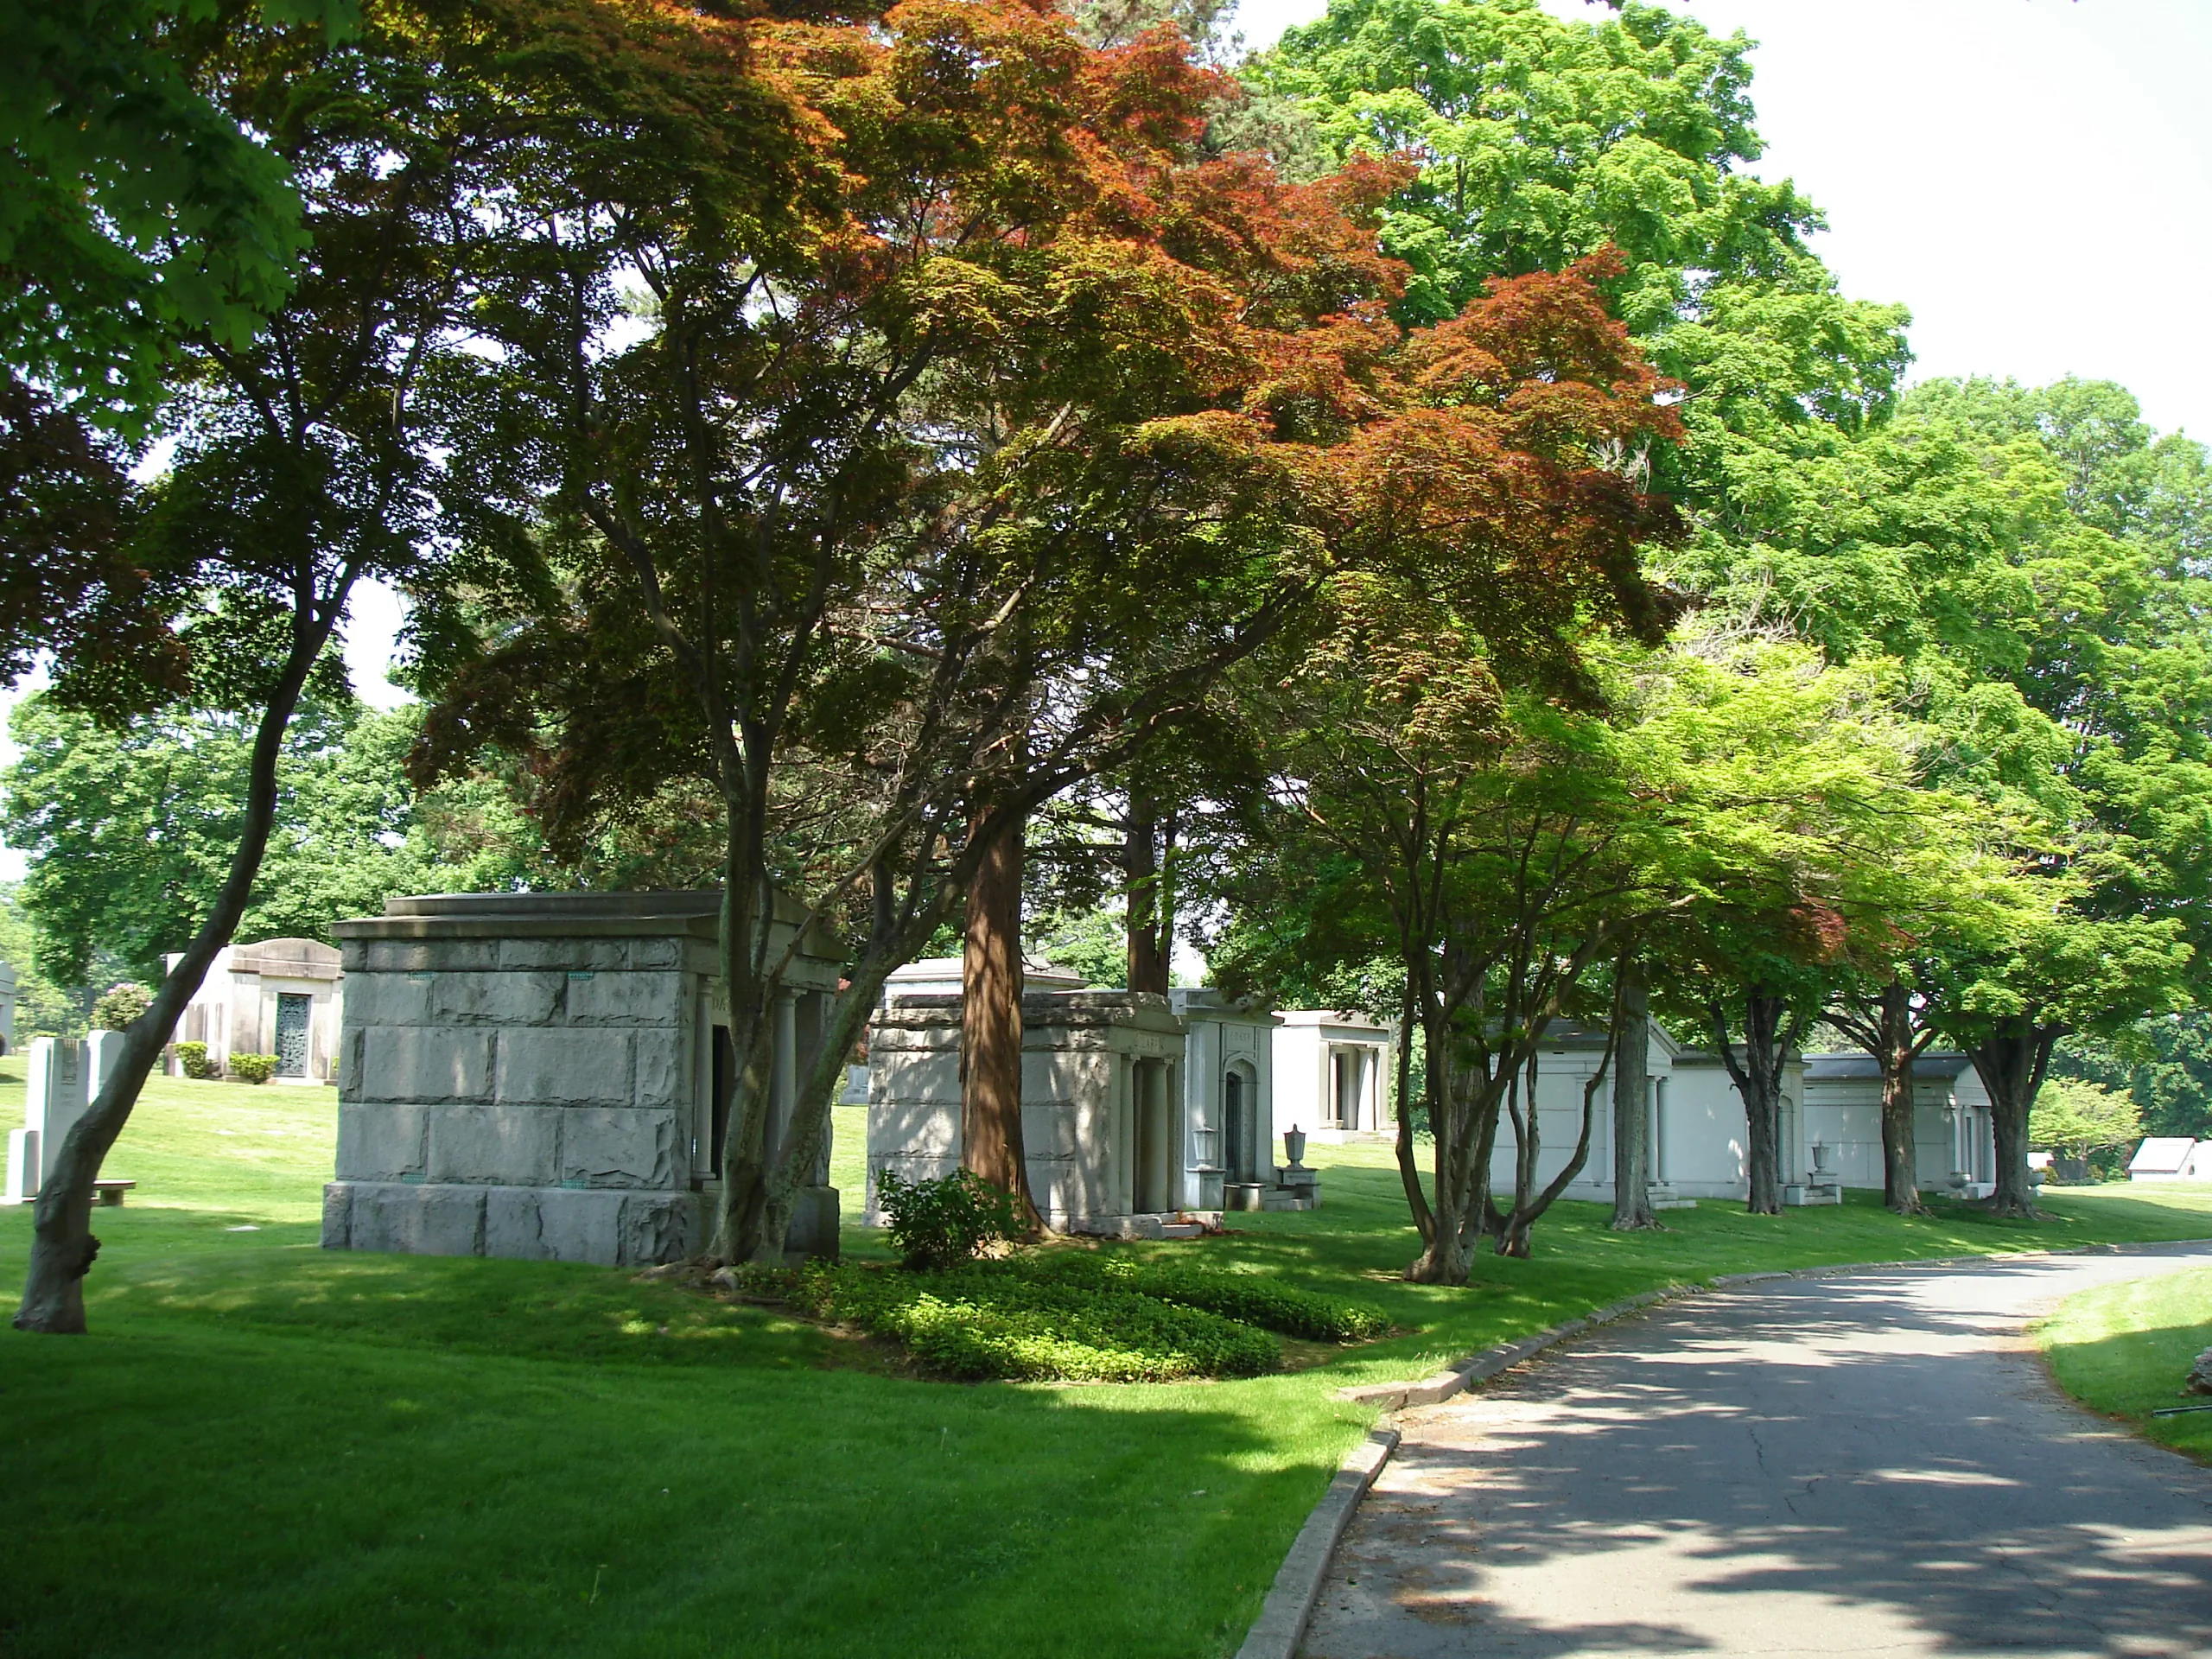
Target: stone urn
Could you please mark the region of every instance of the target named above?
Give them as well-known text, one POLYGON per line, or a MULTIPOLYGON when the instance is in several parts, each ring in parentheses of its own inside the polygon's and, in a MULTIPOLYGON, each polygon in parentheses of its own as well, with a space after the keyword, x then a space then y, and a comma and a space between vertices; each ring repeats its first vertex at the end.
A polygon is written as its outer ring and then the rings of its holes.
POLYGON ((1283 1139, 1288 1166, 1294 1169, 1302 1167, 1302 1157, 1307 1143, 1307 1135, 1301 1128, 1294 1128, 1284 1133, 1283 1139))
POLYGON ((2212 1349, 2208 1349, 2196 1357, 2184 1384, 2184 1392, 2202 1395, 2212 1395, 2212 1349))
POLYGON ((1833 1149, 1823 1143, 1816 1142, 1811 1147, 1812 1166, 1808 1184, 1816 1187, 1830 1186, 1837 1184, 1837 1177, 1829 1162, 1833 1149))

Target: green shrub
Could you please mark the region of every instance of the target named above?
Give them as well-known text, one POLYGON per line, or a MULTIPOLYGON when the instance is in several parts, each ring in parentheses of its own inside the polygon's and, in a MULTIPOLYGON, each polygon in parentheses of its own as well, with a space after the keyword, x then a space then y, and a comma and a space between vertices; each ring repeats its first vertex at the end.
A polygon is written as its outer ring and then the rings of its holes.
POLYGON ((90 1023, 94 1030, 119 1032, 126 1029, 150 1007, 153 992, 142 983, 118 982, 97 999, 92 1007, 90 1023))
POLYGON ((940 1179, 907 1181, 887 1168, 878 1175, 878 1196, 888 1231, 910 1269, 943 1271, 972 1261, 994 1243, 1014 1242, 1027 1231, 1015 1199, 967 1169, 940 1179))
POLYGON ((276 1056, 269 1054, 234 1054, 230 1058, 229 1069, 232 1076, 241 1082, 257 1084, 265 1083, 274 1075, 278 1061, 276 1056))
POLYGON ((802 1271, 786 1294, 793 1306, 899 1341, 918 1360, 938 1375, 959 1379, 1161 1381, 1196 1376, 1243 1376, 1261 1374, 1281 1363, 1278 1344, 1263 1332, 1214 1314, 1113 1287, 1055 1282, 990 1264, 934 1274, 817 1263, 802 1271))
POLYGON ((1388 1317, 1375 1306, 1294 1287, 1260 1274, 1224 1273, 1191 1264, 1088 1251, 1058 1250, 1028 1254, 1014 1264, 1014 1271, 1035 1278, 1130 1291, 1178 1306, 1201 1310, 1286 1335, 1322 1341, 1365 1341, 1382 1336, 1390 1328, 1388 1317))
POLYGON ((220 1068, 208 1060, 207 1044, 201 1041, 184 1041, 177 1043, 175 1046, 184 1076, 196 1080, 213 1080, 221 1077, 220 1068))

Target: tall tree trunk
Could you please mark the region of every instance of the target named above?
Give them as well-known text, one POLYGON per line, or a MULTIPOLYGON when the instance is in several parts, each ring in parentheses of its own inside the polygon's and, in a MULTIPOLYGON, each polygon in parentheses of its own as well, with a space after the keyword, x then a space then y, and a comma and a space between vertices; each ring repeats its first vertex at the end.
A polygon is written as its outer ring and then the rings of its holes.
POLYGON ((968 889, 963 957, 961 1065, 963 1166, 1015 1198, 1033 1224, 1037 1217, 1027 1172, 1021 1106, 1023 963, 1020 946, 1024 819, 1020 814, 979 814, 975 831, 990 837, 968 889))
POLYGON ((1884 1157, 1885 1205, 1893 1212, 1905 1217, 1927 1213, 1918 1197, 1914 1067, 1919 1048, 1915 1039, 1910 992, 1901 982, 1893 980, 1880 993, 1878 1013, 1879 1045, 1877 1057, 1881 1084, 1881 1128, 1884 1157))
POLYGON ((735 1062, 725 1084, 727 1101, 716 1103, 725 1123, 720 1199, 706 1255, 723 1262, 759 1260, 776 1266, 783 1262, 784 1234, 771 1228, 768 1214, 771 1150, 767 1143, 773 1059, 772 988, 763 983, 761 968, 767 942, 761 934, 772 927, 774 899, 755 887, 758 866, 748 851, 745 804, 733 801, 725 858, 720 940, 728 1033, 735 1062))
MULTIPOLYGON (((1395 1150, 1402 1187, 1418 1231, 1425 1240, 1433 1232, 1433 1218, 1416 1160, 1409 1103, 1411 1053, 1416 1005, 1410 978, 1406 995, 1402 999, 1395 1051, 1398 1109, 1395 1150)), ((1433 1110, 1429 1113, 1432 1134, 1435 1127, 1433 1110)))
POLYGON ((1790 1039, 1785 1026, 1788 1011, 1784 999, 1754 988, 1745 993, 1745 1038, 1740 1062, 1730 1037, 1725 1009, 1717 1000, 1707 1007, 1721 1057, 1745 1106, 1747 1133, 1747 1210, 1753 1214, 1778 1215, 1781 1208, 1780 1122, 1782 1072, 1790 1039))
MULTIPOLYGON (((1577 1143, 1567 1163, 1541 1191, 1528 1196, 1517 1195, 1513 1211, 1500 1230, 1497 1254, 1522 1258, 1529 1256, 1532 1228, 1580 1174, 1586 1164, 1595 1117, 1597 1096, 1605 1088, 1609 1071, 1618 1052, 1622 1026, 1617 991, 1616 1007, 1607 1045, 1594 1071, 1583 1086, 1577 1143)), ((1529 1116, 1533 1125, 1537 1115, 1535 1094, 1535 1060, 1531 1056, 1529 1116)))
POLYGON ((1522 1218, 1534 1201, 1541 1143, 1541 1116, 1537 1096, 1539 1077, 1539 1055, 1533 1051, 1507 1090, 1504 1108, 1516 1140, 1514 1199, 1498 1233, 1497 1254, 1526 1256, 1525 1228, 1522 1218))
POLYGON ((1171 953, 1163 926, 1164 906, 1158 845, 1160 825, 1157 804, 1149 795, 1132 791, 1122 857, 1125 887, 1125 921, 1127 938, 1127 982, 1128 990, 1165 995, 1170 988, 1171 953))
POLYGON ((273 825, 277 797, 277 767, 285 735, 305 682, 345 607, 351 580, 340 580, 324 614, 295 618, 293 643, 285 665, 259 720, 249 768, 245 819, 231 865, 210 911, 144 1013, 128 1027, 114 1067, 85 1114, 65 1137, 50 1179, 41 1183, 35 1212, 34 1234, 23 1297, 12 1324, 20 1330, 47 1334, 83 1334, 86 1329, 82 1286, 100 1247, 90 1228, 93 1185, 105 1158, 124 1128, 153 1065, 215 957, 230 940, 248 903, 273 825))
POLYGON ((1990 1097, 1996 1164, 1994 1190, 1986 1204, 1993 1214, 2032 1219, 2043 1214, 2035 1205, 2028 1165, 2030 1112, 2046 1073, 2051 1052, 2065 1027, 2024 1015, 2005 1020, 1967 1052, 1990 1097))
POLYGON ((1458 1059, 1451 1046, 1448 1020, 1433 1014, 1423 1021, 1428 1071, 1425 1088, 1434 1146, 1433 1198, 1427 1207, 1414 1212, 1423 1236, 1423 1250, 1404 1272, 1409 1282, 1449 1285, 1465 1284, 1471 1268, 1471 1250, 1466 1233, 1473 1183, 1470 1168, 1470 1141, 1475 1138, 1474 1103, 1465 1096, 1458 1059))
POLYGON ((1648 1104, 1649 1028, 1649 988, 1638 962, 1625 954, 1621 960, 1614 1035, 1613 1110, 1613 1173, 1615 1194, 1611 1227, 1616 1230, 1647 1230, 1658 1227, 1649 1193, 1652 1154, 1648 1104))
MULTIPOLYGON (((910 959, 934 930, 940 912, 918 911, 903 929, 879 925, 835 996, 819 1044, 798 1086, 785 1152, 766 1182, 763 1216, 764 1236, 779 1240, 787 1237, 798 1191, 813 1185, 824 1154, 830 1148, 831 1112, 845 1084, 847 1059, 865 1031, 890 972, 910 959)), ((893 878, 887 869, 877 873, 877 893, 883 895, 893 878)))

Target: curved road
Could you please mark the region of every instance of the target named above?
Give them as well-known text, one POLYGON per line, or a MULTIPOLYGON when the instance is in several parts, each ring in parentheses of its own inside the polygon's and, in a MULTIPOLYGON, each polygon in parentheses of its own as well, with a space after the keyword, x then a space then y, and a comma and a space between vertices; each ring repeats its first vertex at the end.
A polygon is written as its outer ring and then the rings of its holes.
POLYGON ((2212 1473, 2069 1405, 2049 1382, 2023 1328, 2027 1320, 2076 1288, 2212 1262, 2212 1246, 2200 1244, 2098 1255, 1767 1282, 1675 1303, 1582 1338, 1468 1395, 1402 1419, 1405 1438, 1346 1534, 1301 1651, 1310 1659, 1540 1659, 1573 1655, 2062 1655, 2135 1659, 2212 1656, 2212 1473))

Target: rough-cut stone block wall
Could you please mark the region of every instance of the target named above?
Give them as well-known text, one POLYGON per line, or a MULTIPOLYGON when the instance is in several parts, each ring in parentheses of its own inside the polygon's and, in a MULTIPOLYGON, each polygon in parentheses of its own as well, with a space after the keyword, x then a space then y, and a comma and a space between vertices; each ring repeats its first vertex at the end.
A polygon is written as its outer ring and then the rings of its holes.
POLYGON ((695 976, 683 969, 680 941, 672 938, 471 938, 429 940, 354 939, 345 944, 346 1014, 336 1177, 326 1205, 326 1247, 628 1263, 667 1260, 696 1246, 701 1205, 690 1186, 695 976))

